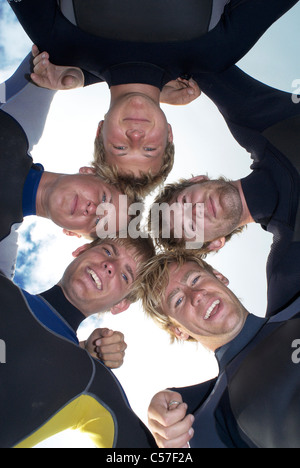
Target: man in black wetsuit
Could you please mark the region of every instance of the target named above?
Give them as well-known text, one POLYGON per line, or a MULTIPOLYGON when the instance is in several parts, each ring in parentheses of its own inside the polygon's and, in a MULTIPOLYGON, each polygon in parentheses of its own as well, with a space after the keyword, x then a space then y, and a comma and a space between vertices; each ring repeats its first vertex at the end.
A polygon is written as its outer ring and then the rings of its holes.
MULTIPOLYGON (((39 89, 27 80, 27 76, 31 70, 31 57, 28 55, 11 78, 1 85, 6 92, 1 93, 1 97, 5 97, 5 102, 0 102, 0 111, 1 169, 0 180, 1 192, 0 213, 1 217, 0 242, 8 236, 14 223, 20 224, 25 216, 35 215, 50 219, 56 224, 64 229, 67 234, 80 236, 84 235, 96 238, 96 227, 101 216, 96 211, 101 203, 112 203, 115 207, 117 213, 119 213, 119 198, 122 194, 118 188, 107 183, 95 174, 92 167, 82 167, 78 174, 64 174, 45 171, 42 165, 34 164, 30 155, 33 145, 37 143, 43 131, 45 120, 54 95, 53 91, 39 89)), ((127 226, 128 220, 126 216, 117 219, 116 230, 122 229, 127 226)))
POLYGON ((131 410, 121 386, 111 372, 99 361, 92 359, 88 353, 79 347, 76 332, 81 322, 92 314, 109 310, 114 314, 124 311, 137 299, 133 284, 137 279, 142 266, 154 253, 152 244, 149 239, 116 239, 105 241, 98 240, 79 248, 76 254, 77 258, 68 266, 60 282, 48 291, 33 295, 19 288, 1 273, 0 278, 0 309, 1 337, 6 347, 6 362, 0 366, 0 413, 6 429, 0 432, 0 447, 31 447, 54 434, 69 428, 80 429, 90 435, 98 447, 151 447, 155 445, 148 431, 131 410), (22 342, 22 354, 18 347, 22 342))
POLYGON ((113 180, 117 179, 126 186, 135 184, 135 190, 144 195, 165 180, 172 167, 172 130, 159 106, 160 92, 165 84, 184 75, 193 75, 202 72, 221 71, 233 65, 246 54, 267 29, 281 16, 296 4, 297 0, 272 0, 268 9, 265 0, 208 0, 201 2, 191 0, 166 2, 155 1, 145 4, 141 2, 123 2, 119 0, 113 2, 64 0, 58 4, 57 0, 48 0, 42 4, 37 0, 28 0, 19 2, 11 2, 11 6, 28 35, 41 51, 47 51, 53 63, 62 66, 68 65, 82 69, 85 85, 106 81, 110 88, 112 99, 111 106, 104 121, 100 126, 96 140, 95 164, 99 173, 113 180))
MULTIPOLYGON (((294 103, 291 94, 274 89, 255 80, 236 67, 219 74, 203 74, 196 77, 197 82, 204 93, 217 105, 234 137, 251 155, 253 162, 249 176, 237 181, 210 180, 205 175, 166 186, 162 194, 154 201, 159 204, 167 202, 171 205, 177 201, 175 208, 182 216, 185 203, 204 203, 204 244, 200 252, 205 254, 211 251, 218 251, 234 233, 250 222, 259 223, 263 229, 273 234, 274 240, 267 263, 268 301, 267 315, 275 314, 299 295, 300 273, 300 122, 300 106, 294 103)), ((183 247, 187 239, 183 229, 178 239, 173 236, 159 238, 158 241, 164 248, 183 247)), ((192 218, 196 224, 195 211, 192 218)))
MULTIPOLYGON (((181 255, 173 253, 160 254, 146 266, 143 278, 141 295, 145 309, 154 320, 174 338, 198 342, 215 353, 219 366, 219 378, 187 388, 166 390, 157 394, 153 399, 149 409, 150 426, 159 447, 168 448, 184 447, 189 441, 192 448, 294 448, 300 447, 299 432, 299 411, 300 369, 297 354, 300 332, 300 297, 285 307, 276 315, 268 319, 256 317, 248 312, 227 285, 226 278, 217 273, 198 256, 187 252, 181 255)), ((282 284, 283 289, 287 282, 282 284)))

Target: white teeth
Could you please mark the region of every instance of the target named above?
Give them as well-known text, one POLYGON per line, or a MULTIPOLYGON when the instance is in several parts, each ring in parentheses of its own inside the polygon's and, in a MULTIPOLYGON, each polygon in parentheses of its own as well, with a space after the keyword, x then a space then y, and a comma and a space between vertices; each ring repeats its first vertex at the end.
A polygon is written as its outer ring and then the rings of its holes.
POLYGON ((208 320, 210 317, 212 313, 216 306, 220 304, 220 300, 215 300, 217 301, 214 301, 207 311, 205 315, 204 320, 208 320))
POLYGON ((99 278, 96 273, 92 270, 88 268, 87 270, 88 272, 91 276, 95 283, 98 290, 102 290, 102 284, 99 278))

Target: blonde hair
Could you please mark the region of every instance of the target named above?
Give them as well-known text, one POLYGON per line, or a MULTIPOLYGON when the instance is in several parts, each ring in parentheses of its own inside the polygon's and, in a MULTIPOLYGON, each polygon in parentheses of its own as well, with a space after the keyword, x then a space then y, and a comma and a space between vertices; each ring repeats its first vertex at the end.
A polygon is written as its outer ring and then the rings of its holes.
MULTIPOLYGON (((174 232, 170 231, 170 236, 167 238, 162 235, 164 223, 162 212, 158 210, 158 219, 153 219, 151 207, 148 218, 148 229, 153 235, 155 244, 161 249, 165 249, 169 251, 180 251, 184 252, 186 245, 186 240, 184 237, 175 239, 174 232), (159 226, 155 237, 151 227, 153 222, 155 226, 159 226)), ((165 203, 172 204, 181 191, 193 185, 207 182, 207 179, 201 180, 197 182, 185 179, 181 179, 174 183, 166 185, 155 199, 153 204, 161 204, 165 203)), ((210 251, 209 244, 216 239, 212 239, 209 241, 205 242, 201 248, 196 250, 204 259, 210 251)), ((232 232, 225 236, 225 242, 228 242, 232 237, 235 234, 241 233, 247 226, 242 226, 233 230, 232 232)), ((228 182, 228 180, 223 177, 221 177, 216 180, 228 182)))
MULTIPOLYGON (((188 262, 195 262, 201 268, 214 275, 213 268, 204 261, 201 255, 184 251, 176 251, 172 252, 165 252, 158 254, 154 257, 145 265, 140 278, 138 293, 144 309, 147 315, 153 319, 158 326, 169 333, 172 343, 176 338, 173 331, 174 325, 171 318, 163 311, 162 304, 166 290, 170 280, 170 276, 169 267, 173 264, 177 264, 179 268, 188 262)), ((188 341, 195 341, 191 336, 188 341)))
POLYGON ((145 234, 143 238, 141 234, 141 236, 135 239, 128 237, 123 238, 118 236, 110 237, 103 239, 98 238, 89 244, 89 249, 106 243, 114 243, 122 247, 125 247, 135 261, 137 265, 137 271, 135 280, 130 289, 130 293, 125 297, 132 303, 136 302, 139 298, 139 293, 138 293, 140 285, 142 271, 143 271, 145 266, 155 255, 155 250, 154 246, 153 241, 151 237, 145 234))
POLYGON ((172 169, 174 164, 174 160, 175 148, 173 143, 169 142, 167 143, 163 157, 162 165, 158 174, 154 175, 152 174, 151 170, 147 173, 141 172, 139 178, 135 177, 130 171, 127 173, 120 172, 116 166, 110 166, 105 159, 105 150, 101 133, 96 138, 94 144, 94 159, 92 164, 96 171, 96 174, 101 177, 104 181, 117 187, 122 192, 131 197, 136 196, 143 198, 150 194, 153 190, 164 183, 172 169))

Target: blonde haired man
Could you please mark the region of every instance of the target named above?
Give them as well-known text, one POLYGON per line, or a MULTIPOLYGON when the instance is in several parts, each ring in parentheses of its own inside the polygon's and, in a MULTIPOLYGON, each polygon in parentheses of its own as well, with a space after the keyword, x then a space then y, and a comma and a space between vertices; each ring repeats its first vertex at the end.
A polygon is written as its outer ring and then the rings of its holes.
POLYGON ((199 72, 221 71, 233 65, 247 53, 270 26, 280 17, 296 4, 298 0, 273 0, 271 9, 266 10, 262 0, 206 0, 202 2, 173 0, 172 5, 158 1, 146 2, 133 0, 125 3, 121 0, 111 2, 87 0, 63 0, 56 2, 48 0, 42 4, 36 0, 27 0, 26 6, 21 2, 12 2, 11 6, 32 41, 42 50, 46 50, 55 64, 76 67, 82 71, 82 82, 86 85, 105 81, 110 88, 112 100, 109 113, 114 110, 121 111, 121 106, 126 105, 119 117, 112 121, 114 132, 109 127, 109 119, 105 119, 101 129, 106 163, 116 167, 121 177, 125 173, 135 178, 140 195, 145 195, 145 183, 150 182, 149 189, 163 180, 172 167, 171 151, 172 137, 170 126, 159 105, 159 95, 165 85, 181 76, 191 77, 199 72), (167 153, 170 158, 166 166, 167 153), (145 179, 141 184, 138 179, 145 179))
POLYGON ((207 265, 201 257, 188 253, 162 253, 152 260, 145 268, 140 296, 147 313, 174 338, 183 341, 190 340, 198 342, 215 353, 219 366, 219 378, 191 387, 165 390, 154 396, 149 409, 149 424, 159 448, 177 448, 190 446, 194 448, 259 448, 299 447, 299 384, 300 370, 297 357, 298 337, 300 330, 300 308, 299 289, 297 299, 288 304, 276 315, 269 319, 260 318, 248 312, 229 287, 227 279, 207 265))

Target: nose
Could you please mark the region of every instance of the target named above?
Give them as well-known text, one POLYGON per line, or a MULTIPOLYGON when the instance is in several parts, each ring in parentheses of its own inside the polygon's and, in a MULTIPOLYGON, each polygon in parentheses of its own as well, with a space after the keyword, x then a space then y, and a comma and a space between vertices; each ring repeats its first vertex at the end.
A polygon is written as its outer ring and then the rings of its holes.
POLYGON ((107 261, 103 263, 103 267, 104 273, 105 274, 110 278, 113 278, 115 274, 115 267, 113 263, 107 261))
POLYGON ((94 215, 95 215, 97 207, 95 203, 90 201, 87 201, 85 209, 83 214, 85 215, 83 216, 94 215))
POLYGON ((198 290, 195 290, 191 292, 191 302, 194 307, 198 306, 202 301, 204 297, 206 294, 206 290, 202 289, 198 290))
POLYGON ((138 142, 142 139, 143 139, 145 135, 145 131, 141 129, 137 128, 134 128, 126 130, 125 135, 126 133, 127 138, 133 142, 138 142))

